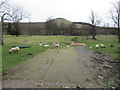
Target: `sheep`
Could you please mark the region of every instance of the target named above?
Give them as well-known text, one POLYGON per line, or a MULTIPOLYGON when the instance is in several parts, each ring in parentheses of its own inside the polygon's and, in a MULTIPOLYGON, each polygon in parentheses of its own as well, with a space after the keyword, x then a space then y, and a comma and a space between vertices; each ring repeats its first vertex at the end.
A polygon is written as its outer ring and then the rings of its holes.
POLYGON ((9 51, 9 53, 11 53, 14 52, 12 53, 18 52, 20 48, 18 47, 13 47, 15 48, 11 48, 9 51))
POLYGON ((95 48, 96 46, 96 49, 99 48, 99 44, 96 44, 95 48))
POLYGON ((42 46, 41 42, 39 45, 42 46))
POLYGON ((42 43, 39 43, 40 46, 42 46, 42 43))
POLYGON ((54 42, 53 47, 59 47, 61 45, 59 44, 55 44, 54 42))
POLYGON ((49 47, 50 46, 46 44, 42 45, 45 47, 49 47))
POLYGON ((105 48, 105 45, 104 44, 100 44, 100 48, 105 48))
POLYGON ((15 47, 17 52, 21 49, 19 47, 15 47))

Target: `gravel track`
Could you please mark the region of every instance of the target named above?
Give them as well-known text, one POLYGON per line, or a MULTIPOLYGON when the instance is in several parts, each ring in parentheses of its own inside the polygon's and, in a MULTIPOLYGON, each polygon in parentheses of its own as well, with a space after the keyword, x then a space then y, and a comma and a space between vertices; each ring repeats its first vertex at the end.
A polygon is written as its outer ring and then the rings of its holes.
POLYGON ((100 54, 97 52, 90 51, 84 47, 81 46, 79 47, 61 48, 51 49, 36 56, 17 66, 13 69, 7 72, 3 75, 3 88, 104 88, 108 87, 113 88, 117 87, 116 82, 116 81, 118 78, 116 73, 118 72, 116 71, 113 73, 108 73, 112 71, 113 69, 113 65, 115 65, 111 63, 110 65, 107 60, 99 58, 103 57, 101 58, 108 57, 103 54, 104 53, 100 54), (106 62, 106 66, 109 68, 105 68, 103 64, 100 63, 100 60, 103 60, 102 63, 106 62), (110 80, 111 81, 109 87, 108 85, 106 86, 105 82, 110 80), (111 78, 106 78, 109 76, 111 78), (106 72, 107 74, 107 75, 105 74, 106 72), (114 77, 111 76, 115 75, 114 76, 114 77), (104 67, 104 71, 103 69, 104 67))

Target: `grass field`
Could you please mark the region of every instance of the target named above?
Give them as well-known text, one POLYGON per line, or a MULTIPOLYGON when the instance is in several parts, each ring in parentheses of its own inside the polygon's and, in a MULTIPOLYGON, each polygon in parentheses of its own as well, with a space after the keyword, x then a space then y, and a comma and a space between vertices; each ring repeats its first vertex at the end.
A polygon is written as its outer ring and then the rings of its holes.
POLYGON ((100 43, 101 43, 105 44, 106 48, 102 48, 98 49, 97 50, 105 52, 111 55, 113 58, 114 59, 118 60, 118 53, 115 52, 118 52, 118 44, 117 40, 118 40, 117 36, 96 36, 97 40, 91 40, 93 39, 87 40, 82 38, 84 37, 78 36, 30 36, 32 37, 28 36, 20 36, 18 37, 6 35, 4 37, 4 44, 2 48, 2 58, 3 56, 2 61, 3 59, 2 65, 3 63, 2 71, 5 72, 17 65, 29 59, 30 58, 31 58, 39 53, 43 52, 50 48, 52 48, 52 43, 60 43, 64 46, 67 46, 63 43, 68 43, 74 38, 76 38, 76 41, 81 42, 82 42, 86 43, 86 47, 92 46, 93 48, 90 50, 96 50, 95 45, 95 44, 100 43), (25 48, 20 50, 20 52, 13 54, 9 54, 8 51, 12 46, 31 46, 31 48, 25 48), (39 42, 43 42, 42 43, 48 44, 51 46, 48 48, 40 47, 38 43, 39 42), (112 49, 110 46, 111 44, 115 46, 112 49), (30 54, 29 53, 34 55, 28 55, 26 54, 30 54))
MULTIPOLYGON (((92 46, 92 50, 96 50, 104 52, 111 55, 111 59, 112 58, 115 60, 119 60, 118 57, 118 37, 116 36, 111 36, 113 35, 109 36, 104 36, 100 35, 102 36, 97 36, 96 39, 98 40, 87 40, 83 41, 88 44, 87 45, 88 49, 91 45, 92 46), (100 48, 96 49, 95 46, 96 44, 100 44, 103 43, 104 44, 106 48, 100 48), (111 45, 115 46, 113 48, 109 46, 111 45)), ((80 38, 78 38, 78 41, 80 41, 80 38)))

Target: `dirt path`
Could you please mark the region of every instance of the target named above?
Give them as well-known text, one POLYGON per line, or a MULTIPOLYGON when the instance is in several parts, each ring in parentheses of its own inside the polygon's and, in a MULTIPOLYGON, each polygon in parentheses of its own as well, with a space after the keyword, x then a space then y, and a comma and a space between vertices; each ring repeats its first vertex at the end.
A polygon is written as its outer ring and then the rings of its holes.
POLYGON ((34 57, 29 60, 18 66, 13 70, 11 70, 3 76, 3 88, 46 88, 46 87, 50 88, 63 87, 67 88, 72 87, 77 87, 84 88, 82 87, 89 88, 103 88, 107 86, 103 83, 103 76, 97 75, 100 80, 97 79, 96 76, 98 69, 95 73, 95 69, 92 69, 96 67, 97 67, 95 62, 90 58, 93 56, 94 56, 94 52, 88 50, 84 47, 80 47, 74 48, 76 47, 69 47, 71 48, 57 49, 51 49, 34 57))

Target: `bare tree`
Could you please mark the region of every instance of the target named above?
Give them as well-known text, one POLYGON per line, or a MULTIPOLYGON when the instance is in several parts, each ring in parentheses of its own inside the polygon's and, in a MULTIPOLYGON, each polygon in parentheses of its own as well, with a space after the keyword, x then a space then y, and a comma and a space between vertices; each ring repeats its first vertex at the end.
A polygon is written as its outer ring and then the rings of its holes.
POLYGON ((95 38, 96 34, 96 28, 95 27, 101 23, 101 19, 99 19, 93 11, 91 11, 90 20, 90 21, 92 25, 92 33, 93 39, 97 40, 96 39, 96 36, 95 38))
POLYGON ((68 32, 70 36, 72 36, 76 35, 76 28, 75 24, 71 23, 73 24, 68 25, 68 31, 67 34, 68 32))
MULTIPOLYGON (((0 4, 0 12, 1 10, 0 14, 2 26, 2 31, 3 29, 4 22, 5 20, 13 22, 14 28, 16 35, 17 37, 19 35, 19 31, 17 31, 19 26, 18 27, 19 21, 20 21, 26 18, 30 15, 28 12, 24 11, 22 7, 18 6, 10 6, 7 2, 7 0, 3 1, 1 1, 0 4)), ((2 34, 2 46, 3 44, 3 32, 2 34)))
MULTIPOLYGON (((0 45, 3 45, 3 17, 9 13, 6 13, 3 7, 6 6, 8 6, 6 2, 8 0, 3 0, 1 1, 0 2, 0 16, 1 20, 0 25, 0 34, 1 40, 0 41, 0 45)), ((8 10, 7 8, 6 10, 8 10)))
POLYGON ((113 20, 114 24, 118 29, 118 33, 119 43, 120 41, 120 1, 114 4, 113 5, 114 8, 110 10, 111 19, 113 20))
POLYGON ((48 34, 53 35, 53 33, 54 21, 52 16, 48 17, 48 18, 46 22, 46 26, 45 26, 47 30, 46 34, 47 33, 50 33, 48 34))
MULTIPOLYGON (((12 16, 13 25, 14 29, 13 27, 14 33, 14 35, 18 36, 20 34, 19 27, 19 22, 24 19, 29 17, 29 13, 28 13, 25 11, 24 10, 22 7, 16 6, 18 7, 15 7, 11 8, 10 16, 11 14, 12 16)), ((8 16, 8 18, 9 18, 9 17, 8 16)))

